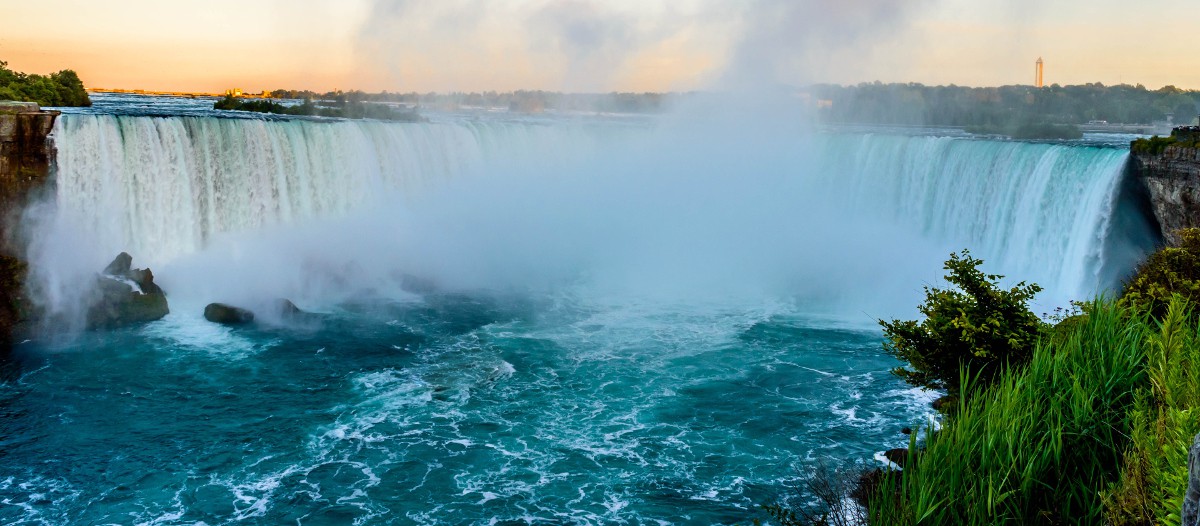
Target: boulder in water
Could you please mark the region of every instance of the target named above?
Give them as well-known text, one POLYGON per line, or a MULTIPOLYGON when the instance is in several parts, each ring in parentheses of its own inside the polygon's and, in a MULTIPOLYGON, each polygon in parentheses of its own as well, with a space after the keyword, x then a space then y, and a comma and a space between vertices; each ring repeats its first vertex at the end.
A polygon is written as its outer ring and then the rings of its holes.
POLYGON ((308 314, 300 309, 291 301, 285 298, 280 298, 275 301, 275 310, 282 318, 286 319, 303 315, 308 314))
POLYGON ((241 308, 221 303, 211 303, 205 307, 204 312, 205 319, 211 322, 229 325, 238 325, 253 322, 255 317, 254 313, 246 309, 241 308))
POLYGON ((94 289, 87 307, 86 318, 87 327, 91 329, 114 328, 157 320, 170 313, 165 293, 153 280, 153 273, 148 269, 132 269, 132 258, 129 254, 122 252, 96 277, 94 289))
POLYGON ((102 274, 110 276, 123 276, 131 271, 132 267, 132 256, 125 252, 121 252, 102 272, 102 274))

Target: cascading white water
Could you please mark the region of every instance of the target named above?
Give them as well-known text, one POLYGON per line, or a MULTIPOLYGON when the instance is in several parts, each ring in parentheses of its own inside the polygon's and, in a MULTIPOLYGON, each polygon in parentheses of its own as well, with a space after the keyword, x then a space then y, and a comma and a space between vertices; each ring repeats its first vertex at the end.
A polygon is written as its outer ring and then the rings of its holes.
POLYGON ((1110 252, 1110 236, 1131 237, 1113 242, 1152 245, 1154 234, 1147 228, 1132 232, 1114 232, 1111 222, 1121 206, 1119 191, 1128 152, 1113 148, 939 137, 913 137, 864 134, 827 137, 823 144, 827 191, 847 195, 854 208, 861 211, 884 211, 885 215, 931 238, 968 248, 1011 275, 1048 286, 1070 297, 1085 297, 1105 290, 1137 261, 1110 252))
MULTIPOLYGON (((774 281, 754 284, 760 288, 805 281, 796 294, 824 297, 857 287, 861 297, 891 293, 885 287, 907 290, 931 275, 913 269, 934 269, 950 250, 969 248, 999 272, 1045 285, 1054 305, 1112 287, 1111 267, 1130 266, 1130 261, 1106 261, 1126 152, 1108 148, 918 136, 829 133, 749 133, 721 128, 716 131, 556 121, 455 120, 420 124, 249 120, 200 117, 64 116, 58 124, 58 222, 73 231, 92 267, 121 250, 131 251, 141 264, 164 265, 205 249, 222 236, 351 215, 366 210, 386 210, 387 221, 361 220, 334 234, 303 226, 286 244, 312 244, 358 264, 370 259, 405 259, 406 270, 435 274, 489 266, 541 275, 565 270, 602 275, 605 266, 644 275, 637 286, 688 276, 683 289, 707 288, 731 275, 771 274, 774 281), (356 245, 344 243, 349 230, 371 239, 356 245), (413 264, 412 254, 426 255, 424 264, 413 264)), ((259 239, 226 251, 240 254, 253 244, 272 257, 291 250, 259 239)))
POLYGON ((392 190, 416 191, 425 184, 475 170, 502 155, 548 148, 546 155, 564 152, 562 147, 579 143, 568 128, 551 131, 543 126, 493 122, 465 122, 453 125, 433 124, 395 125, 371 121, 349 122, 275 121, 187 117, 163 118, 69 115, 59 120, 55 132, 59 149, 57 179, 59 208, 77 217, 102 254, 126 249, 156 264, 200 249, 216 234, 344 213, 392 190))

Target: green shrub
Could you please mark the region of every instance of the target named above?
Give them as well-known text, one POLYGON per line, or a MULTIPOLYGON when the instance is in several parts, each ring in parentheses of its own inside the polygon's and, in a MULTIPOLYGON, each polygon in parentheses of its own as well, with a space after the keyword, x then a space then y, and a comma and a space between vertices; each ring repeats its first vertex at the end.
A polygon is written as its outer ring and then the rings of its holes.
POLYGON ((927 318, 920 322, 909 320, 880 321, 886 337, 885 350, 910 366, 897 368, 893 372, 915 386, 950 390, 952 394, 961 392, 960 371, 965 369, 980 387, 987 385, 1008 365, 1019 365, 1028 362, 1043 323, 1027 308, 1027 302, 1041 289, 1038 285, 1021 283, 1007 290, 999 287, 997 283, 1004 276, 984 274, 978 267, 983 263, 964 250, 961 256, 952 253, 944 268, 950 272, 945 278, 955 289, 925 288, 926 301, 918 309, 927 318))
POLYGON ((1125 284, 1119 301, 1124 305, 1136 308, 1149 310, 1154 317, 1160 318, 1166 314, 1168 304, 1175 293, 1194 305, 1200 303, 1200 229, 1191 228, 1178 231, 1181 241, 1177 246, 1165 247, 1154 253, 1139 266, 1132 278, 1125 284))
POLYGON ((1166 147, 1175 143, 1175 138, 1170 136, 1166 137, 1155 136, 1148 138, 1138 138, 1131 142, 1130 147, 1131 152, 1137 153, 1160 154, 1166 147))
POLYGON ((1155 327, 1144 316, 1109 303, 1092 305, 1088 315, 1062 344, 1040 340, 1027 367, 1005 369, 990 387, 960 401, 958 409, 944 420, 941 431, 925 433, 926 449, 897 476, 890 476, 871 502, 871 524, 905 525, 926 524, 980 525, 1005 524, 1102 524, 1104 512, 1101 491, 1118 478, 1123 453, 1130 440, 1129 412, 1135 404, 1137 389, 1149 385, 1144 347, 1155 327))

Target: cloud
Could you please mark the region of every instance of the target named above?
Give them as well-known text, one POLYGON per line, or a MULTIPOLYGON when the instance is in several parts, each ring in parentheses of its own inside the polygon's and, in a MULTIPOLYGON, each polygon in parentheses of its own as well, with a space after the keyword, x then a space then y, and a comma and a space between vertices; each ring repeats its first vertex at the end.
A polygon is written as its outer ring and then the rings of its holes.
POLYGON ((793 83, 828 79, 841 68, 868 66, 878 44, 901 33, 909 13, 923 2, 892 0, 760 0, 735 4, 714 0, 690 0, 650 7, 628 0, 515 0, 480 3, 457 0, 373 0, 368 18, 358 35, 358 48, 365 69, 387 75, 393 84, 421 90, 547 89, 575 91, 605 91, 617 89, 698 89, 705 80, 718 79, 722 88, 754 83, 793 83), (652 78, 658 86, 635 86, 652 78))

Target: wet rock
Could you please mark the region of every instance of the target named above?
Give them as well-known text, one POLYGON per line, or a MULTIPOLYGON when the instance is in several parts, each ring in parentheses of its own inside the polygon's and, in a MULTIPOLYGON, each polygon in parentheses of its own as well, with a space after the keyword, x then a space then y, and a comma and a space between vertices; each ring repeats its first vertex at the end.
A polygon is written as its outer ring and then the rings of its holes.
POLYGON ((286 317, 307 314, 300 309, 291 301, 285 298, 280 298, 275 301, 276 310, 281 316, 286 317))
POLYGON ((152 321, 160 319, 170 312, 165 293, 153 280, 153 273, 148 269, 132 269, 132 258, 129 254, 122 252, 96 278, 91 296, 88 303, 86 321, 88 328, 93 329, 114 328, 152 321))
POLYGON ((221 303, 211 303, 205 307, 204 312, 205 319, 211 322, 229 325, 236 325, 249 323, 254 321, 255 316, 253 312, 245 309, 221 303))
POLYGON ((953 410, 958 405, 958 397, 953 395, 944 395, 934 400, 931 405, 933 409, 944 414, 953 410))
POLYGON ((1195 438, 1189 454, 1188 469, 1188 484, 1182 508, 1181 521, 1182 526, 1200 526, 1200 433, 1195 438))
POLYGON ((901 429, 901 433, 905 435, 911 435, 913 430, 909 427, 905 427, 901 429))
POLYGON ((883 455, 886 459, 899 466, 902 468, 906 467, 909 459, 909 450, 906 448, 896 448, 885 451, 883 455))
POLYGON ((886 471, 881 468, 875 469, 863 472, 859 477, 850 493, 850 497, 861 506, 865 507, 869 507, 869 501, 879 493, 879 487, 882 483, 885 476, 893 477, 897 480, 902 476, 902 472, 891 470, 886 471))
POLYGON ((132 256, 125 252, 121 252, 102 272, 102 274, 112 276, 123 276, 131 271, 132 267, 132 256))

